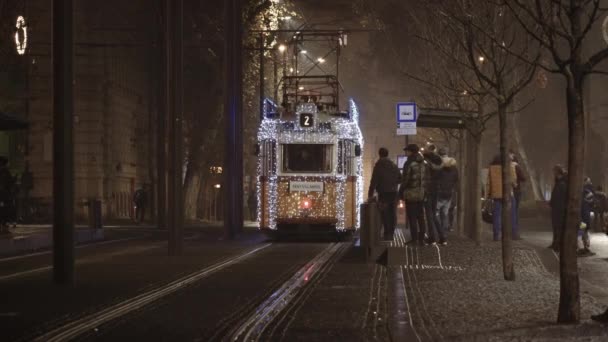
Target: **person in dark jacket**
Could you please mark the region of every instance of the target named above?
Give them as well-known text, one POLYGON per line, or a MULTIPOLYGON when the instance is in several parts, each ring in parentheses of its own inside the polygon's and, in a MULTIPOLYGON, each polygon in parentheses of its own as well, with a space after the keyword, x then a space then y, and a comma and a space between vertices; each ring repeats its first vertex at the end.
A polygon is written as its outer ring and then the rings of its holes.
POLYGON ((144 221, 146 208, 148 203, 148 197, 147 186, 144 184, 140 189, 136 190, 133 196, 133 200, 135 207, 135 220, 137 223, 141 223, 144 221))
POLYGON ((429 234, 428 244, 435 244, 436 242, 435 231, 441 240, 442 234, 438 232, 440 223, 438 222, 436 214, 437 202, 437 187, 438 179, 442 164, 442 159, 437 152, 436 146, 432 144, 428 146, 426 151, 423 155, 426 162, 429 167, 430 176, 428 185, 427 194, 424 203, 424 208, 426 221, 429 234))
POLYGON ((13 197, 14 179, 10 172, 8 168, 8 159, 5 157, 0 157, 0 233, 6 234, 9 233, 9 229, 8 224, 11 217, 12 205, 13 197))
POLYGON ((372 198, 377 191, 380 206, 382 213, 382 221, 384 228, 384 240, 392 240, 396 223, 397 191, 401 175, 397 166, 393 161, 388 158, 389 151, 384 147, 379 149, 379 158, 374 167, 367 197, 372 198))
POLYGON ((420 246, 424 245, 424 241, 426 226, 424 214, 424 202, 427 195, 429 185, 430 173, 429 167, 424 158, 419 152, 419 147, 415 144, 410 144, 404 150, 408 159, 403 168, 403 175, 400 189, 406 204, 406 213, 409 224, 412 239, 407 243, 413 243, 417 241, 420 246))
POLYGON ((595 191, 595 199, 594 203, 593 210, 595 214, 594 223, 595 228, 597 231, 606 232, 606 228, 605 215, 608 210, 608 198, 602 187, 598 186, 595 191))
POLYGON ((451 207, 452 198, 459 179, 458 170, 456 166, 456 159, 444 156, 441 170, 439 172, 437 179, 437 204, 436 208, 437 214, 437 229, 440 239, 439 243, 442 245, 446 245, 446 232, 448 231, 450 222, 449 219, 449 211, 451 207))
POLYGON ((595 254, 590 249, 590 240, 589 231, 591 228, 591 214, 593 206, 595 194, 591 180, 589 177, 586 177, 584 181, 582 197, 581 204, 581 219, 580 232, 582 240, 582 248, 578 250, 578 256, 589 256, 595 254))
POLYGON ((552 244, 548 247, 555 251, 559 251, 561 244, 561 235, 565 227, 567 200, 567 173, 561 165, 557 165, 553 167, 554 179, 554 184, 549 204, 550 204, 553 233, 552 244))
POLYGON ((509 151, 509 155, 512 165, 515 171, 515 178, 513 184, 513 211, 514 209, 513 218, 513 226, 515 227, 515 231, 519 232, 519 209, 522 196, 522 192, 523 184, 521 184, 526 182, 526 178, 517 158, 513 151, 509 151))

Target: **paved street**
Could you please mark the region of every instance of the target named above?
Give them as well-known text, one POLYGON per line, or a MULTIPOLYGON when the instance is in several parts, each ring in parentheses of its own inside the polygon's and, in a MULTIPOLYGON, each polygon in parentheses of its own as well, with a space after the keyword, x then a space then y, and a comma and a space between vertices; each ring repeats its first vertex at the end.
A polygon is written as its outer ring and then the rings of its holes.
MULTIPOLYGON (((608 339, 608 329, 587 319, 608 304, 601 286, 606 271, 599 272, 605 260, 607 240, 599 235, 593 237, 592 247, 599 253, 596 257, 581 259, 582 303, 583 322, 570 330, 553 324, 559 289, 554 267, 557 260, 545 246, 547 233, 539 220, 523 220, 524 240, 515 244, 516 282, 502 281, 499 244, 488 241, 478 248, 469 240, 452 236, 448 246, 403 247, 408 258, 400 265, 387 266, 366 262, 362 249, 354 245, 357 241, 269 241, 255 230, 249 229, 236 241, 225 241, 217 228, 188 229, 183 257, 168 257, 163 232, 142 232, 140 238, 90 245, 77 249, 77 278, 73 287, 61 288, 50 282, 49 253, 0 259, 0 293, 12 295, 3 297, 0 313, 0 326, 7 341, 43 340, 48 341, 72 340, 119 341, 124 340, 177 341, 249 340, 306 341, 365 341, 500 340, 542 340, 551 336, 562 336, 564 341, 585 337, 592 341, 608 339)), ((399 242, 409 233, 398 231, 399 242)))

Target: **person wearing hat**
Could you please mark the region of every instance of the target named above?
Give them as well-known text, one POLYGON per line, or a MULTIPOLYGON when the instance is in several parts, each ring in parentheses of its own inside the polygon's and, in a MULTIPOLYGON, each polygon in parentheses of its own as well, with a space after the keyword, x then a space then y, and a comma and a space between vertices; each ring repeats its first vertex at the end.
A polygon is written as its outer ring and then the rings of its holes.
POLYGON ((384 240, 393 240, 394 233, 396 222, 397 188, 401 177, 398 166, 392 160, 388 158, 389 153, 387 149, 383 147, 379 149, 379 158, 374 167, 367 197, 372 198, 375 191, 378 195, 382 216, 382 221, 384 228, 384 240))
POLYGON ((410 144, 404 150, 408 159, 403 168, 403 174, 400 192, 406 204, 406 213, 408 222, 410 227, 411 239, 408 243, 413 243, 417 241, 420 246, 424 245, 426 226, 424 214, 424 202, 427 194, 430 176, 430 172, 429 167, 420 153, 420 148, 415 144, 410 144))

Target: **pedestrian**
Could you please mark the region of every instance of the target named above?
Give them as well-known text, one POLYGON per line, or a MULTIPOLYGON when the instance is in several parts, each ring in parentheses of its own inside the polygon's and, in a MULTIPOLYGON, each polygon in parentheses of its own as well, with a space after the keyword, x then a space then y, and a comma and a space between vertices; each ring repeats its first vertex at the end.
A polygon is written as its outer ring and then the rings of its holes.
MULTIPOLYGON (((503 196, 511 196, 511 203, 513 203, 513 193, 512 188, 508 194, 503 194, 502 177, 502 165, 501 156, 497 155, 493 160, 489 168, 487 184, 486 186, 487 196, 493 200, 493 211, 492 215, 493 221, 493 241, 501 241, 502 223, 501 217, 502 211, 502 202, 503 196)), ((513 225, 516 221, 514 217, 515 212, 513 209, 514 205, 511 205, 511 219, 512 239, 517 240, 519 236, 516 225, 513 225)), ((510 178, 512 182, 515 181, 516 176, 513 164, 510 164, 510 178)))
POLYGON ((437 152, 437 147, 432 144, 427 146, 427 148, 423 155, 426 162, 429 167, 430 175, 427 192, 424 203, 424 209, 427 225, 429 238, 427 242, 430 244, 436 244, 436 234, 439 239, 445 240, 445 236, 440 231, 439 223, 437 219, 437 187, 439 174, 442 164, 442 159, 437 152))
POLYGON ((458 182, 459 178, 458 170, 456 166, 456 160, 447 156, 442 158, 443 161, 441 170, 439 172, 437 180, 437 204, 436 208, 437 214, 437 230, 440 236, 440 241, 438 242, 442 245, 447 245, 446 234, 450 226, 449 215, 454 192, 458 182))
POLYGON ((594 197, 595 195, 592 183, 590 177, 585 177, 583 184, 583 189, 581 203, 581 222, 579 226, 579 235, 581 235, 582 244, 582 248, 577 251, 577 256, 590 256, 595 254, 590 249, 590 238, 589 231, 591 228, 591 213, 594 201, 594 197))
POLYGON ((567 200, 567 173, 561 165, 555 165, 553 169, 554 177, 554 184, 550 199, 551 217, 553 234, 551 246, 547 246, 558 253, 561 247, 561 237, 565 227, 567 200))
POLYGON ((411 239, 408 243, 413 243, 418 242, 419 246, 424 246, 425 231, 426 227, 424 213, 424 202, 426 198, 428 189, 428 184, 430 177, 430 168, 425 161, 423 156, 419 153, 420 150, 417 144, 410 144, 404 150, 408 159, 403 168, 403 175, 400 189, 400 193, 404 193, 402 197, 405 201, 407 219, 410 227, 411 239))
POLYGON ((30 217, 30 193, 33 188, 33 177, 32 173, 29 168, 29 162, 26 161, 24 170, 20 178, 19 194, 18 205, 18 218, 20 222, 27 221, 30 217))
POLYGON ((374 167, 368 193, 368 198, 373 198, 375 191, 378 195, 378 200, 384 229, 383 240, 393 240, 394 232, 396 223, 397 191, 401 175, 397 166, 392 160, 388 158, 389 151, 383 147, 378 150, 379 158, 374 167))
POLYGON ((13 197, 14 179, 10 172, 8 168, 8 158, 1 156, 0 159, 0 234, 6 234, 10 233, 8 225, 11 217, 13 197))
POLYGON ((250 191, 249 194, 247 201, 247 204, 249 211, 251 221, 257 221, 257 195, 256 191, 250 191))
MULTIPOLYGON (((519 232, 519 209, 521 201, 522 195, 522 183, 526 182, 526 178, 517 158, 514 152, 509 150, 509 155, 512 165, 515 171, 515 176, 513 184, 512 182, 513 190, 513 204, 514 215, 513 213, 514 220, 513 224, 516 228, 515 230, 519 232)), ((514 238, 520 239, 519 235, 514 238)))
POLYGON ((608 210, 608 198, 606 194, 601 186, 597 186, 595 191, 594 202, 593 210, 595 214, 594 221, 594 226, 597 231, 606 232, 606 228, 605 215, 608 210))
POLYGON ((147 190, 144 184, 140 189, 136 190, 133 197, 133 201, 135 206, 135 223, 141 223, 144 221, 146 208, 148 203, 148 197, 147 190))

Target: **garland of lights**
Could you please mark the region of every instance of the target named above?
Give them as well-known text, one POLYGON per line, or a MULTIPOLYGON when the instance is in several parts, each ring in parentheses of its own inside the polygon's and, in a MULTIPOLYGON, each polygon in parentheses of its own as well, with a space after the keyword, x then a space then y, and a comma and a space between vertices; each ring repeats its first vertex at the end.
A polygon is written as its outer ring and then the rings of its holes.
POLYGON ((24 55, 27 48, 28 37, 27 32, 27 26, 25 22, 25 20, 23 16, 19 16, 17 19, 16 24, 17 31, 15 33, 15 41, 17 53, 20 55, 24 55), (20 36, 20 31, 22 31, 23 38, 21 41, 20 36))
MULTIPOLYGON (((317 113, 316 104, 299 104, 297 122, 275 119, 277 105, 268 99, 264 103, 264 118, 261 123, 258 133, 258 141, 263 149, 258 160, 257 199, 260 204, 265 197, 261 190, 261 182, 263 157, 270 154, 277 156, 277 145, 282 144, 312 143, 337 145, 338 140, 352 140, 363 150, 363 138, 358 124, 359 114, 358 108, 353 100, 349 100, 351 118, 331 118, 314 129, 301 127, 297 124, 300 112, 317 113), (268 144, 260 144, 264 141, 273 141, 272 151, 268 151, 268 144)), ((303 197, 307 198, 327 200, 332 192, 313 194, 307 192, 281 199, 279 204, 279 183, 282 187, 289 186, 279 182, 279 177, 276 174, 278 158, 273 158, 274 166, 270 168, 267 175, 268 213, 268 228, 275 230, 278 212, 292 208, 286 215, 293 218, 300 217, 300 211, 297 205, 303 197)), ((345 208, 347 176, 343 174, 338 174, 339 163, 333 163, 333 176, 305 175, 289 175, 289 179, 295 181, 321 181, 328 186, 335 186, 333 193, 336 193, 335 203, 330 203, 324 208, 316 209, 316 214, 325 217, 334 211, 333 205, 335 205, 336 230, 342 231, 346 228, 345 223, 346 213, 345 208)), ((363 201, 363 165, 361 157, 357 157, 355 166, 356 182, 354 189, 356 200, 355 216, 354 221, 356 230, 360 227, 360 205, 363 201)), ((257 218, 261 225, 263 206, 258 204, 257 218)), ((341 154, 338 159, 342 160, 341 154)), ((337 153, 341 153, 340 148, 337 153)), ((346 172, 343 168, 342 173, 346 172)))

